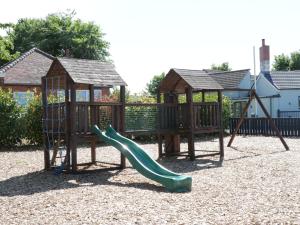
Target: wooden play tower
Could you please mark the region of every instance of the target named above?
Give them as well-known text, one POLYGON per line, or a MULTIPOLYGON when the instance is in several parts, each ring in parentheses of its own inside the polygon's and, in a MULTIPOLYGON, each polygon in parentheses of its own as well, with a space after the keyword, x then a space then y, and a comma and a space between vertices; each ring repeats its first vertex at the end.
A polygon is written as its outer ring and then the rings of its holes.
MULTIPOLYGON (((53 62, 46 76, 42 78, 43 121, 43 130, 45 147, 44 152, 44 159, 45 169, 50 169, 58 164, 63 164, 64 170, 71 170, 76 173, 79 166, 86 166, 96 163, 96 138, 91 132, 91 128, 94 124, 98 124, 103 130, 108 124, 112 124, 119 132, 124 132, 124 120, 125 86, 126 84, 116 71, 111 63, 103 62, 95 60, 87 60, 68 58, 56 58, 53 62), (120 94, 118 102, 96 102, 94 93, 97 88, 103 92, 114 86, 120 86, 120 94), (90 143, 91 149, 91 163, 78 164, 77 145, 80 143, 90 143), (77 98, 78 90, 85 90, 89 97, 88 101, 83 101, 77 98)), ((125 159, 121 156, 120 168, 125 166, 125 159)))
POLYGON ((222 100, 222 87, 203 70, 171 69, 164 79, 162 80, 157 97, 157 102, 160 103, 163 95, 164 105, 172 109, 161 109, 159 115, 159 121, 160 127, 158 131, 159 143, 159 156, 189 156, 191 160, 201 157, 219 155, 222 161, 224 156, 223 131, 222 100), (202 151, 195 149, 194 138, 195 134, 207 134, 210 133, 218 133, 219 139, 219 151, 202 151), (180 136, 188 136, 188 151, 186 152, 180 150, 180 136), (218 96, 216 102, 205 102, 205 94, 214 94, 218 96), (201 101, 195 102, 193 96, 201 92, 201 101), (180 94, 185 96, 186 101, 183 103, 179 103, 178 98, 180 94), (200 154, 196 154, 196 152, 203 152, 200 154))

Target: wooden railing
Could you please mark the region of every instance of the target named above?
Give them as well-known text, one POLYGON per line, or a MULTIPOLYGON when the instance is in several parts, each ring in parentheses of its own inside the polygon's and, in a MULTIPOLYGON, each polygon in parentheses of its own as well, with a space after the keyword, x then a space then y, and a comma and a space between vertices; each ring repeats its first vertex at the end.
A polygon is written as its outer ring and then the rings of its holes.
MULTIPOLYGON (((125 130, 130 131, 153 131, 158 130, 162 131, 175 130, 185 130, 189 129, 189 121, 188 106, 186 103, 180 104, 164 103, 150 104, 138 103, 133 104, 126 104, 125 109, 125 130)), ((208 103, 194 103, 194 128, 197 130, 206 129, 214 129, 219 127, 219 120, 218 107, 219 107, 218 103, 212 102, 208 103)))
POLYGON ((76 133, 81 134, 86 134, 91 132, 91 129, 94 124, 98 125, 100 129, 104 129, 110 124, 116 128, 119 128, 120 114, 119 112, 121 104, 119 103, 114 103, 100 102, 102 103, 97 102, 93 103, 85 102, 77 102, 75 107, 76 111, 75 121, 76 133))
MULTIPOLYGON (((186 103, 182 104, 160 103, 127 103, 125 106, 125 127, 124 131, 131 133, 135 132, 137 133, 142 132, 155 133, 158 131, 170 131, 185 130, 189 129, 189 121, 188 106, 186 103)), ((89 134, 93 125, 97 124, 101 129, 105 129, 111 123, 117 130, 120 126, 120 112, 122 105, 119 103, 95 102, 97 103, 81 102, 77 102, 75 106, 75 128, 77 134, 89 134)), ((194 103, 193 109, 194 119, 194 126, 195 130, 208 129, 215 129, 219 127, 218 103, 212 102, 208 103, 194 103)))
POLYGON ((205 103, 194 103, 194 117, 195 129, 212 128, 218 128, 219 126, 219 118, 220 116, 218 112, 219 104, 216 102, 209 102, 205 103))

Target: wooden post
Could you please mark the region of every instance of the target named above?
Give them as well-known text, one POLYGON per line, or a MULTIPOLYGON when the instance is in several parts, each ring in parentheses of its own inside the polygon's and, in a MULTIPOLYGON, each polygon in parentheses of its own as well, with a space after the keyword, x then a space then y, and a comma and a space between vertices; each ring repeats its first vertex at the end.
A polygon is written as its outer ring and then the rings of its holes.
MULTIPOLYGON (((91 161, 92 163, 96 163, 96 138, 92 138, 91 143, 91 161)), ((94 103, 94 85, 92 84, 90 85, 89 86, 89 102, 92 103, 94 103)), ((94 114, 94 106, 91 104, 90 105, 90 118, 91 126, 94 126, 95 121, 94 114)))
POLYGON ((254 95, 257 100, 257 101, 261 107, 264 113, 267 117, 273 130, 275 131, 276 135, 277 135, 284 146, 286 150, 289 150, 289 148, 279 131, 272 119, 270 115, 264 106, 259 97, 256 93, 255 90, 252 90, 253 95, 254 95))
POLYGON ((70 130, 70 101, 69 90, 70 90, 68 77, 65 74, 65 108, 66 112, 65 121, 65 137, 66 151, 66 155, 65 162, 67 171, 68 170, 70 170, 70 166, 71 162, 70 161, 71 155, 70 130))
POLYGON ((251 90, 250 94, 249 99, 243 110, 243 112, 241 114, 240 118, 234 131, 231 137, 229 143, 228 141, 227 147, 230 147, 240 127, 241 126, 244 119, 246 113, 248 109, 253 98, 253 94, 251 90))
POLYGON ((70 110, 70 142, 71 146, 72 164, 72 172, 76 172, 77 170, 77 156, 76 129, 76 90, 75 85, 72 81, 70 84, 71 93, 70 110))
MULTIPOLYGON (((120 111, 120 130, 121 134, 124 134, 125 130, 125 100, 126 102, 125 95, 125 86, 120 86, 120 104, 121 102, 120 111)), ((121 156, 121 167, 123 170, 126 166, 126 159, 124 155, 122 153, 121 156)))
MULTIPOLYGON (((162 150, 163 150, 162 145, 163 141, 162 138, 162 134, 161 136, 160 131, 161 127, 157 127, 158 135, 157 134, 158 138, 158 158, 161 158, 163 153, 162 150)), ((161 122, 161 106, 158 106, 158 124, 162 123, 161 122)), ((161 94, 159 90, 158 89, 157 96, 157 103, 160 104, 161 102, 161 94)))
POLYGON ((188 107, 189 123, 189 127, 188 144, 188 148, 190 159, 193 160, 195 159, 195 154, 194 137, 194 125, 193 100, 193 91, 191 87, 188 87, 186 90, 186 96, 188 107))
MULTIPOLYGON (((164 135, 165 143, 165 155, 168 156, 170 155, 171 156, 175 155, 180 152, 180 135, 178 134, 166 134, 164 135)), ((178 102, 178 96, 172 93, 165 93, 164 96, 164 102, 166 103, 170 103, 177 104, 178 102)), ((169 108, 165 108, 161 111, 167 112, 167 113, 171 111, 167 109, 169 108)), ((163 122, 161 121, 165 118, 162 118, 160 122, 163 122)), ((167 128, 171 128, 172 130, 172 126, 167 128)), ((165 116, 169 114, 164 115, 165 116)))
POLYGON ((49 122, 46 119, 46 110, 48 110, 47 107, 47 95, 46 82, 46 77, 42 77, 42 95, 43 113, 43 121, 44 119, 43 126, 43 132, 44 150, 44 168, 45 170, 49 170, 50 168, 50 160, 49 145, 48 141, 47 136, 45 133, 45 126, 48 126, 45 124, 49 122))
POLYGON ((200 92, 202 93, 202 102, 205 102, 205 91, 200 92))
POLYGON ((219 140, 220 156, 220 160, 222 161, 224 157, 224 149, 223 134, 224 130, 223 129, 223 121, 222 98, 222 93, 219 89, 218 91, 218 95, 219 111, 219 119, 218 117, 219 123, 219 140))

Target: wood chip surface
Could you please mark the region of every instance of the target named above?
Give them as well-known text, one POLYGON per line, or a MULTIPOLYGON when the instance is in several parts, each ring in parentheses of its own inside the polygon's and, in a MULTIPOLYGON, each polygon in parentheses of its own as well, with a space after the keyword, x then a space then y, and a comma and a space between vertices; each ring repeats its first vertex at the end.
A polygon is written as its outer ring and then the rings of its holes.
MULTIPOLYGON (((206 224, 300 224, 300 139, 292 138, 286 138, 291 151, 285 151, 278 138, 272 137, 249 137, 237 136, 231 148, 225 147, 225 159, 221 167, 218 161, 218 157, 210 157, 190 161, 184 158, 169 158, 158 161, 164 166, 176 172, 193 176, 192 192, 186 193, 169 193, 159 184, 144 177, 137 172, 127 162, 127 168, 123 171, 118 170, 75 175, 69 174, 54 175, 50 172, 43 171, 43 152, 39 150, 7 151, 0 151, 0 224, 60 224, 206 224)), ((118 163, 120 156, 118 151, 108 146, 98 146, 97 151, 97 161, 118 163)), ((197 140, 195 149, 208 150, 218 150, 218 139, 211 140, 197 140)), ((90 158, 90 148, 80 148, 78 158, 80 162, 88 162, 90 158)), ((153 158, 157 159, 157 144, 144 144, 143 147, 153 158)), ((181 149, 186 151, 187 145, 182 143, 181 149)), ((228 136, 224 141, 225 145, 229 142, 228 136)))

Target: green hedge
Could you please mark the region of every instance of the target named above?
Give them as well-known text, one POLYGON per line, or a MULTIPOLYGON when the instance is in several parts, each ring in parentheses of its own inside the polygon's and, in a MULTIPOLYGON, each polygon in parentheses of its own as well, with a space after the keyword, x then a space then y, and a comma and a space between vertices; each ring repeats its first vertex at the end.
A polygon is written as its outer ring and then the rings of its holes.
POLYGON ((12 147, 18 145, 25 144, 23 143, 41 145, 42 143, 42 111, 41 98, 39 94, 29 100, 27 106, 20 106, 13 97, 13 93, 10 91, 6 91, 0 88, 0 147, 12 147))
POLYGON ((41 96, 39 95, 35 95, 34 97, 30 99, 25 111, 24 116, 24 121, 25 129, 24 127, 26 141, 27 140, 30 144, 42 145, 43 141, 42 124, 42 105, 41 96))
POLYGON ((12 92, 8 91, 5 91, 0 88, 0 146, 6 147, 10 147, 15 145, 20 144, 23 137, 23 125, 22 121, 23 117, 22 111, 22 107, 20 107, 14 99, 13 96, 12 92))

